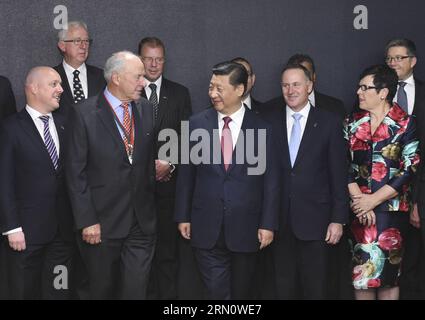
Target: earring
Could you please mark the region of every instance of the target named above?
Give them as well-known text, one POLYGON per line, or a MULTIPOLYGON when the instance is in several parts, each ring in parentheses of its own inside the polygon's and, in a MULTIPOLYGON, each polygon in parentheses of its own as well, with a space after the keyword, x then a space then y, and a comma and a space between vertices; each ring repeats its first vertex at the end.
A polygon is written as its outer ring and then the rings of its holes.
POLYGON ((380 97, 381 101, 382 100, 386 99, 384 97, 380 97))

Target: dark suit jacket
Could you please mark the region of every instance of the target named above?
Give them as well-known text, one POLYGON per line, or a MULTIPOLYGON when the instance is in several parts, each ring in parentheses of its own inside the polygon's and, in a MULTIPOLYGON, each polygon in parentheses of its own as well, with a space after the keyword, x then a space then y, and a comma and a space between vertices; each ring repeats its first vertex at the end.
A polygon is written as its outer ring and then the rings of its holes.
MULTIPOLYGON (((180 137, 181 125, 181 121, 188 120, 192 112, 189 90, 185 87, 177 83, 164 78, 163 77, 160 91, 158 119, 155 125, 155 156, 158 157, 158 150, 167 142, 163 141, 158 141, 158 135, 161 130, 166 129, 173 129, 180 137)), ((176 185, 176 178, 178 171, 178 170, 174 172, 170 181, 157 183, 156 188, 156 192, 163 197, 174 197, 176 185)), ((142 95, 146 98, 146 94, 144 90, 142 95)), ((174 162, 177 164, 178 160, 174 162)))
POLYGON ((269 107, 263 117, 272 124, 274 136, 281 172, 280 180, 283 181, 283 189, 281 197, 282 208, 280 225, 282 230, 289 225, 296 237, 301 240, 324 240, 329 223, 333 222, 343 224, 348 222, 348 168, 346 156, 346 148, 343 136, 342 122, 340 117, 317 108, 311 108, 296 160, 293 168, 291 167, 288 144, 286 118, 286 108, 279 104, 269 107))
POLYGON ((339 115, 341 119, 345 119, 346 115, 347 115, 346 110, 342 101, 336 98, 321 93, 315 90, 314 95, 315 93, 315 107, 326 110, 335 114, 339 115))
MULTIPOLYGON (((54 67, 54 68, 59 74, 62 80, 62 86, 64 91, 61 97, 60 107, 56 112, 64 114, 67 118, 70 108, 75 105, 72 92, 73 92, 72 84, 69 84, 62 62, 60 64, 54 67)), ((97 95, 105 88, 106 84, 103 73, 103 70, 94 66, 88 65, 86 63, 87 73, 88 93, 88 97, 92 97, 97 95)))
POLYGON ((133 165, 129 162, 123 141, 118 129, 110 106, 102 92, 97 96, 90 98, 71 109, 69 121, 71 127, 70 132, 66 174, 73 211, 77 229, 81 229, 99 223, 101 224, 102 238, 111 239, 125 238, 129 233, 135 215, 144 234, 153 234, 155 230, 154 187, 155 180, 153 128, 152 117, 152 105, 143 98, 138 104, 132 104, 132 109, 135 122, 135 138, 133 158, 133 165))
POLYGON ((255 99, 251 96, 251 111, 252 111, 257 114, 259 114, 261 111, 260 106, 261 108, 262 103, 255 99))
POLYGON ((6 77, 0 76, 0 120, 1 120, 14 113, 16 113, 16 104, 15 99, 10 82, 6 77))
MULTIPOLYGON (((278 226, 279 182, 276 172, 276 165, 271 144, 271 127, 251 111, 246 109, 241 129, 246 135, 247 129, 256 129, 255 137, 257 137, 258 129, 267 129, 266 143, 259 143, 256 138, 249 151, 266 156, 265 162, 266 168, 265 173, 258 175, 247 175, 247 168, 253 166, 247 165, 246 156, 243 164, 236 164, 235 155, 243 143, 240 135, 233 153, 232 163, 226 173, 222 164, 213 164, 214 155, 220 160, 221 151, 218 133, 218 115, 214 108, 209 108, 191 117, 190 122, 190 131, 197 129, 203 129, 207 131, 211 140, 215 137, 215 141, 207 144, 207 148, 210 153, 207 157, 208 163, 196 165, 192 163, 188 164, 181 164, 177 184, 177 190, 175 216, 177 222, 191 222, 191 242, 194 247, 205 249, 211 249, 216 244, 223 227, 225 240, 228 249, 237 252, 256 252, 259 248, 257 232, 259 228, 271 230, 276 230, 278 226), (215 155, 213 150, 218 151, 215 155)), ((191 149, 196 144, 191 141, 191 149)))
POLYGON ((27 244, 46 244, 55 237, 58 227, 63 239, 73 240, 73 222, 70 205, 66 190, 64 175, 63 160, 65 156, 65 146, 64 141, 65 129, 64 118, 58 114, 53 115, 59 139, 60 149, 58 170, 55 170, 43 140, 26 109, 24 109, 5 120, 2 125, 0 136, 0 222, 2 233, 22 226, 27 244))

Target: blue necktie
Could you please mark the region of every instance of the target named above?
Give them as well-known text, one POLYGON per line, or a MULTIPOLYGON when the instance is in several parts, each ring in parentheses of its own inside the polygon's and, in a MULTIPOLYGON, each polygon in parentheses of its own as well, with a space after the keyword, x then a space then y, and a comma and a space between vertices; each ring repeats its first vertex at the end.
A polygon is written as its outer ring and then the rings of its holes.
POLYGON ((289 144, 289 149, 290 155, 291 165, 293 168, 296 159, 300 144, 301 140, 301 127, 300 120, 302 117, 302 115, 298 113, 295 113, 291 116, 294 118, 294 122, 292 127, 290 139, 289 144))
POLYGON ((397 102, 400 107, 407 113, 408 113, 408 105, 407 96, 406 92, 404 88, 406 84, 406 82, 400 81, 399 84, 399 88, 397 94, 397 102))
POLYGON ((49 116, 46 115, 38 117, 43 121, 44 125, 44 142, 53 164, 55 169, 59 168, 58 167, 58 157, 57 150, 52 137, 50 133, 49 126, 49 116))

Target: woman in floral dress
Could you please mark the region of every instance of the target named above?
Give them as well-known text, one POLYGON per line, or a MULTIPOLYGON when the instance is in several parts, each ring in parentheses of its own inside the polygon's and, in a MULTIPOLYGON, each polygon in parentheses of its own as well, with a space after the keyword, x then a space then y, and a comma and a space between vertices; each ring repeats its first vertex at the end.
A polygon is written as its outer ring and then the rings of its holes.
POLYGON ((353 244, 353 266, 352 278, 356 299, 398 299, 399 295, 398 283, 404 243, 404 234, 409 222, 410 184, 419 162, 418 141, 416 134, 415 121, 398 105, 392 102, 397 89, 397 73, 385 65, 377 65, 366 69, 361 75, 357 93, 359 100, 359 106, 362 111, 352 114, 346 121, 344 129, 350 152, 350 180, 348 186, 351 198, 351 208, 354 216, 351 225, 353 244))

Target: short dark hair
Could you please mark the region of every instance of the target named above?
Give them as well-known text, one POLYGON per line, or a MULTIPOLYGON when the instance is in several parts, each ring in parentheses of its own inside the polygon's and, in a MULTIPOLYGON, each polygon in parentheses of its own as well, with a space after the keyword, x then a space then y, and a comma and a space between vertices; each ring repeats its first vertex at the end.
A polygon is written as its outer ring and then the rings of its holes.
POLYGON ((251 71, 251 75, 255 73, 254 72, 252 66, 249 61, 242 57, 236 57, 231 60, 231 62, 240 63, 238 64, 242 63, 246 63, 249 67, 251 71))
POLYGON ((139 42, 138 49, 138 54, 142 54, 141 53, 142 48, 146 45, 153 48, 159 47, 163 48, 162 49, 165 56, 165 47, 163 43, 159 38, 155 37, 145 37, 139 42))
POLYGON ((235 87, 241 84, 244 86, 244 94, 247 88, 248 73, 244 66, 236 62, 226 61, 227 62, 222 62, 215 65, 212 69, 213 75, 229 75, 229 83, 235 87))
POLYGON ((288 70, 294 69, 298 69, 303 71, 308 80, 312 81, 312 76, 309 70, 302 65, 300 64, 296 64, 297 63, 293 64, 287 64, 283 69, 281 73, 281 75, 288 70))
POLYGON ((304 62, 305 62, 309 63, 312 67, 313 73, 315 73, 315 65, 313 60, 309 55, 300 53, 297 53, 293 55, 288 59, 287 65, 301 64, 304 62))
POLYGON ((386 99, 391 105, 396 92, 397 92, 398 78, 396 71, 385 64, 380 64, 378 65, 374 65, 367 68, 361 73, 359 80, 360 80, 369 75, 373 76, 373 85, 378 88, 375 90, 379 93, 381 89, 388 88, 389 92, 386 99))
POLYGON ((416 46, 414 42, 413 41, 406 38, 399 38, 397 39, 393 39, 389 41, 386 45, 385 50, 385 55, 387 55, 388 51, 391 47, 397 47, 395 46, 405 47, 409 56, 415 56, 416 58, 416 46))

